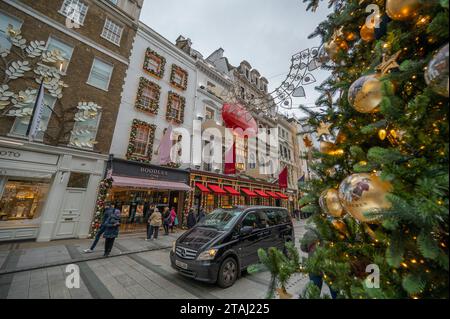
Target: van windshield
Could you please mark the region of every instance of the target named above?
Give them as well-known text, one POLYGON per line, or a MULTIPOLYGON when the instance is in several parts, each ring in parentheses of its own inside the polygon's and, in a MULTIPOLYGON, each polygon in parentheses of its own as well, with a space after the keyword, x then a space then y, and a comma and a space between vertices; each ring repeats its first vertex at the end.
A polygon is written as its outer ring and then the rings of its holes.
POLYGON ((211 213, 206 216, 203 220, 198 223, 198 226, 205 227, 213 228, 222 231, 228 230, 233 227, 236 221, 239 217, 243 210, 221 209, 216 209, 211 213))

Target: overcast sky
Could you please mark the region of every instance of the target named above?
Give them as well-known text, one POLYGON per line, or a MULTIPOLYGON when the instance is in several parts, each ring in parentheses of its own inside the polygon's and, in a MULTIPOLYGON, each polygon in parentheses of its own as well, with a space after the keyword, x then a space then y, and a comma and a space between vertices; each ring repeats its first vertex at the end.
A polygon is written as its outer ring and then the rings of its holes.
MULTIPOLYGON (((237 67, 242 60, 246 60, 264 76, 269 80, 271 90, 275 89, 284 79, 289 70, 291 56, 302 50, 320 45, 320 39, 307 39, 308 35, 312 33, 319 22, 325 20, 327 12, 326 2, 314 13, 305 11, 306 6, 302 0, 145 0, 141 16, 143 22, 173 43, 180 34, 192 40, 194 49, 200 52, 205 58, 218 48, 222 47, 231 64, 237 67)), ((317 77, 318 82, 312 85, 305 86, 307 97, 296 99, 294 105, 300 103, 312 106, 318 95, 314 90, 314 86, 325 79, 325 73, 316 71, 312 74, 317 77)), ((295 112, 301 117, 301 113, 295 112)))

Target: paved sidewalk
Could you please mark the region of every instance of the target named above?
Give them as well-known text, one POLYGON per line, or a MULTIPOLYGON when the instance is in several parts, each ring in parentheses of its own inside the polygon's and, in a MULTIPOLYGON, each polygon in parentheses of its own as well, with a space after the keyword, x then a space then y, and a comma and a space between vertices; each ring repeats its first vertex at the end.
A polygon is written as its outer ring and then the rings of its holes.
MULTIPOLYGON (((83 239, 61 240, 40 243, 31 241, 0 244, 0 275, 27 270, 31 270, 46 267, 98 259, 102 258, 104 250, 104 239, 102 238, 98 243, 94 253, 85 254, 82 250, 89 248, 93 241, 92 239, 83 239)), ((157 241, 145 241, 146 233, 140 233, 119 235, 115 242, 113 249, 110 256, 125 255, 133 253, 143 252, 171 248, 173 241, 177 239, 184 231, 180 230, 178 232, 164 236, 161 232, 157 241)))
MULTIPOLYGON (((75 240, 55 241, 46 243, 24 242, 5 244, 0 245, 0 299, 112 299, 146 298, 157 299, 163 298, 188 299, 221 299, 225 298, 240 299, 264 299, 270 282, 270 273, 266 271, 250 274, 244 274, 231 288, 223 289, 213 284, 206 284, 183 276, 170 266, 169 254, 172 243, 182 232, 160 237, 157 242, 144 242, 144 234, 122 235, 117 240, 112 254, 115 258, 103 258, 103 239, 99 242, 96 252, 84 255, 83 250, 89 247, 91 240, 75 240), (65 265, 76 262, 80 270, 80 288, 70 289, 66 286, 67 269, 65 265)), ((302 291, 309 280, 305 274, 295 274, 287 283, 286 290, 294 296, 302 291)), ((298 241, 305 233, 305 219, 294 223, 296 245, 299 249, 298 241)), ((328 287, 324 285, 322 292, 329 295, 328 287)), ((275 298, 280 298, 276 293, 275 298)))

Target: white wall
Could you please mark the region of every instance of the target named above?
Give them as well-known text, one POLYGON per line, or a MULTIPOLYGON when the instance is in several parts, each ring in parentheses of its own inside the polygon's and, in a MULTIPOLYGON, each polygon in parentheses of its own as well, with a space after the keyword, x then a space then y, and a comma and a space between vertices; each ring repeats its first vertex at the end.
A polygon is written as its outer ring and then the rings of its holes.
MULTIPOLYGON (((170 43, 155 32, 147 28, 141 26, 136 36, 133 48, 122 94, 122 99, 117 120, 110 152, 117 158, 125 158, 129 141, 130 133, 133 119, 138 119, 157 126, 153 146, 153 152, 158 148, 164 129, 170 125, 166 120, 168 92, 173 91, 186 98, 186 104, 184 116, 184 123, 180 125, 172 124, 172 128, 184 127, 192 133, 192 123, 194 118, 195 98, 195 93, 197 85, 197 76, 195 66, 192 59, 183 52, 170 43), (157 115, 152 115, 135 108, 135 104, 139 83, 141 76, 157 84, 161 87, 159 109, 157 115), (146 73, 143 68, 146 49, 150 48, 166 58, 165 72, 162 80, 160 80, 146 73), (172 64, 176 64, 186 70, 189 73, 187 90, 183 91, 172 87, 169 82, 170 78, 172 64)), ((153 154, 152 161, 153 164, 157 164, 158 157, 153 154)), ((190 165, 184 165, 180 168, 185 168, 190 165)))

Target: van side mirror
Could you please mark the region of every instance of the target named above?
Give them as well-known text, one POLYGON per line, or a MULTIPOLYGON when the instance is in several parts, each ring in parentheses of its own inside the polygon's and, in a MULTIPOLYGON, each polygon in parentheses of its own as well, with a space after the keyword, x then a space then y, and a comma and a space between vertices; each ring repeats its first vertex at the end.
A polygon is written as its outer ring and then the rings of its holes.
POLYGON ((253 231, 253 227, 249 226, 245 226, 241 227, 240 231, 240 235, 244 236, 247 235, 251 234, 253 231))

